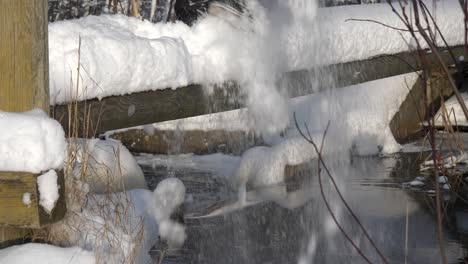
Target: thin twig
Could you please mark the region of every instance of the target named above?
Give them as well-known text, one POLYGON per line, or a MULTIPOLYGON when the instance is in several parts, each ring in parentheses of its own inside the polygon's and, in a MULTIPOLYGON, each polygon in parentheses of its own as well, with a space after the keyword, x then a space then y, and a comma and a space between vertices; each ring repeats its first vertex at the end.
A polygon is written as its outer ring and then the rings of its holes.
POLYGON ((394 27, 378 21, 369 19, 346 19, 345 22, 352 21, 366 22, 370 22, 378 24, 388 28, 393 29, 399 31, 409 32, 411 30, 407 29, 394 27))

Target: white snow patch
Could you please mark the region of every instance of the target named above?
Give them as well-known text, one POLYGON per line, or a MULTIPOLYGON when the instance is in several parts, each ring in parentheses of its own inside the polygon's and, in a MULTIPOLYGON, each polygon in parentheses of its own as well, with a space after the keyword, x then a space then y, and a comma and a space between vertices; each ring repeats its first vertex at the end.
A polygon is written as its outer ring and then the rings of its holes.
MULTIPOLYGON (((468 126, 468 122, 466 119, 462 109, 455 95, 452 96, 445 102, 445 106, 447 117, 444 113, 444 108, 440 108, 435 117, 435 126, 445 126, 445 124, 455 126, 455 125, 462 126, 468 126), (446 121, 444 121, 444 116, 445 118, 446 121)), ((461 94, 465 105, 468 105, 468 92, 462 92, 461 94)))
POLYGON ((57 121, 50 118, 41 110, 37 109, 28 112, 20 113, 4 112, 0 111, 0 148, 0 171, 19 171, 37 173, 51 169, 60 169, 63 165, 65 158, 66 143, 63 129, 57 121))
POLYGON ((167 178, 159 183, 153 193, 155 208, 155 216, 159 224, 159 231, 161 238, 166 240, 171 248, 176 248, 182 246, 186 238, 185 227, 181 224, 174 221, 170 218, 171 214, 181 206, 185 199, 185 186, 178 178, 167 178))
POLYGON ((28 207, 30 206, 31 202, 31 194, 28 192, 24 193, 23 192, 23 196, 22 198, 23 204, 24 204, 28 207))
POLYGON ((93 253, 77 247, 67 248, 62 248, 45 244, 29 243, 18 246, 14 246, 0 250, 0 263, 30 264, 33 263, 61 264, 65 263, 70 264, 95 264, 95 257, 93 253))
POLYGON ((39 201, 40 205, 44 208, 46 212, 50 214, 54 208, 57 201, 59 197, 59 190, 60 186, 57 183, 58 178, 57 173, 53 170, 51 170, 46 173, 38 177, 37 181, 39 193, 39 201))
POLYGON ((95 193, 103 193, 107 191, 121 191, 133 189, 146 189, 147 187, 143 174, 135 159, 125 146, 118 141, 114 140, 106 140, 92 139, 88 140, 82 139, 76 139, 70 142, 76 158, 74 171, 75 177, 78 177, 82 167, 86 165, 86 180, 89 185, 91 191, 95 193))

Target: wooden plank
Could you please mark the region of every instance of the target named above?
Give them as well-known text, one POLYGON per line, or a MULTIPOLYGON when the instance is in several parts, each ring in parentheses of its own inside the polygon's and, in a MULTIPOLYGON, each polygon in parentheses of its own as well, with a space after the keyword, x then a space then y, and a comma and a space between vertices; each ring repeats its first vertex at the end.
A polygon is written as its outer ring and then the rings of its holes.
POLYGON ((39 225, 38 210, 37 203, 38 205, 38 198, 36 184, 36 175, 31 173, 5 172, 0 172, 0 223, 7 225, 13 225, 21 227, 30 225, 36 227, 39 225), (23 203, 23 197, 27 192, 30 196, 31 202, 29 206, 23 203))
POLYGON ((398 143, 403 144, 414 140, 423 136, 424 131, 422 123, 432 115, 429 110, 433 107, 427 107, 423 99, 426 92, 429 105, 434 106, 434 110, 437 112, 440 107, 442 98, 447 99, 453 94, 453 90, 450 85, 447 77, 443 74, 439 72, 433 72, 427 82, 426 91, 425 93, 424 86, 421 80, 419 78, 411 88, 405 99, 400 106, 398 112, 393 117, 389 125, 393 135, 398 143))
POLYGON ((21 172, 0 172, 0 225, 4 226, 8 226, 32 228, 40 228, 44 226, 55 222, 63 218, 66 208, 64 196, 65 194, 64 177, 62 172, 58 173, 59 196, 60 196, 54 209, 50 215, 39 205, 39 192, 37 186, 37 178, 40 174, 36 174, 21 172), (22 197, 29 194, 31 204, 25 204, 22 197))
POLYGON ((0 110, 18 112, 31 110, 33 108, 40 108, 47 112, 49 111, 48 71, 47 10, 47 0, 0 0, 0 103, 0 110))
MULTIPOLYGON (((201 85, 190 85, 173 90, 169 89, 145 92, 141 92, 123 96, 114 96, 78 103, 80 122, 85 123, 88 119, 91 123, 89 136, 111 130, 171 120, 237 109, 244 106, 240 97, 240 89, 236 84, 229 82, 219 89, 215 89, 215 93, 208 95, 201 85), (90 109, 89 118, 85 118, 85 113, 90 109), (238 99, 232 101, 233 97, 238 99)), ((306 71, 298 71, 285 74, 280 81, 286 89, 284 93, 291 98, 309 94, 331 87, 342 87, 407 73, 420 68, 414 53, 410 52, 399 53, 401 54, 381 56, 365 60, 333 65, 306 71), (325 74, 331 78, 325 80, 321 77, 325 74)), ((64 128, 68 129, 68 107, 64 105, 59 105, 52 108, 55 118, 61 122, 64 128)), ((442 57, 447 64, 454 64, 447 52, 442 52, 442 57)), ((454 56, 462 55, 464 51, 463 47, 453 47, 454 56)), ((428 53, 428 59, 434 61, 435 57, 428 53)))

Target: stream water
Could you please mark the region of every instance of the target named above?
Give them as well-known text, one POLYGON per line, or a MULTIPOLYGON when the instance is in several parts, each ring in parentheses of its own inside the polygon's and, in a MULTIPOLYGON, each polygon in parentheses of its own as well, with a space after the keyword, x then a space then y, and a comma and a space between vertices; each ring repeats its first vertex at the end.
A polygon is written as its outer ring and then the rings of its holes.
MULTIPOLYGON (((248 206, 241 208, 236 205, 237 194, 229 185, 228 174, 238 163, 238 158, 218 155, 203 156, 184 155, 180 156, 138 156, 137 160, 143 168, 151 188, 168 175, 177 177, 183 181, 187 189, 187 199, 184 212, 188 238, 180 250, 166 252, 163 263, 365 263, 340 232, 327 211, 320 193, 316 172, 307 170, 287 180, 284 185, 270 187, 287 190, 287 194, 276 198, 275 203, 262 198, 259 190, 249 190, 248 206)), ((404 183, 412 180, 418 175, 419 161, 416 154, 402 154, 392 157, 353 157, 350 162, 331 166, 333 175, 338 178, 344 196, 390 263, 440 263, 436 219, 430 209, 431 194, 406 188, 404 183)), ((381 263, 380 259, 334 194, 327 181, 324 190, 339 221, 372 263, 381 263)), ((463 233, 455 228, 444 228, 444 239, 450 263, 462 263, 466 255, 467 244, 463 233)), ((152 254, 157 257, 161 253, 156 251, 152 254)))

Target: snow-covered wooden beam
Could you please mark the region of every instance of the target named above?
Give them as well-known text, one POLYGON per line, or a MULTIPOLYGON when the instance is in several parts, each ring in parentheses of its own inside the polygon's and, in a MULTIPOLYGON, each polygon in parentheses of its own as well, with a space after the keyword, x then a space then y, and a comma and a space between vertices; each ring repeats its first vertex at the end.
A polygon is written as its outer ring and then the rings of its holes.
MULTIPOLYGON (((243 107, 242 100, 232 102, 233 94, 239 94, 238 87, 230 82, 217 93, 208 95, 201 85, 194 84, 179 88, 135 93, 127 95, 106 97, 101 100, 96 99, 76 103, 76 108, 65 105, 55 105, 51 110, 55 119, 59 120, 66 131, 69 126, 69 110, 77 109, 81 124, 89 123, 89 133, 79 133, 83 136, 92 136, 110 130, 148 124, 218 112, 227 111, 243 107)), ((328 81, 322 81, 321 75, 325 72, 334 79, 334 86, 342 87, 412 72, 420 69, 417 56, 412 52, 404 52, 393 55, 385 55, 365 60, 337 64, 313 70, 306 70, 287 73, 280 82, 286 84, 288 96, 292 98, 309 94, 325 89, 332 84, 328 81)), ((458 46, 451 49, 456 58, 464 54, 464 47, 458 46)), ((453 60, 447 51, 443 51, 442 56, 445 62, 449 65, 453 64, 453 60)), ((430 54, 426 57, 431 61, 435 61, 435 57, 430 54)))
MULTIPOLYGON (((0 0, 0 111, 11 112, 23 112, 38 108, 48 113, 49 109, 48 46, 47 0, 0 0)), ((39 228, 48 223, 56 221, 62 218, 65 212, 64 188, 62 188, 60 198, 54 211, 49 216, 39 204, 37 179, 40 174, 16 171, 0 171, 0 245, 7 241, 22 238, 28 232, 11 227, 18 227, 39 228)), ((22 156, 25 160, 27 164, 33 155, 29 156, 24 152, 18 150, 16 154, 9 152, 9 146, 21 146, 21 141, 12 143, 10 138, 4 136, 1 140, 10 141, 5 145, 7 155, 0 157, 0 164, 10 163, 7 158, 16 155, 22 156)), ((36 128, 25 125, 19 128, 9 127, 10 124, 2 124, 1 129, 10 132, 15 135, 24 135, 27 129, 33 130, 36 128)), ((63 184, 63 175, 57 179, 63 184)), ((6 120, 3 114, 2 119, 6 120)))

